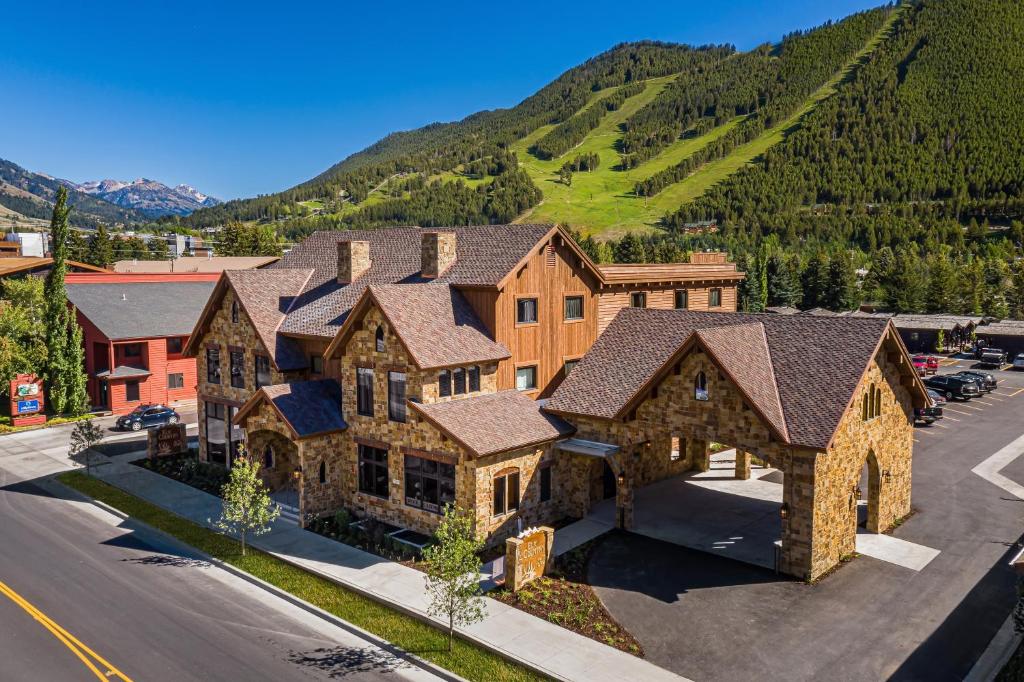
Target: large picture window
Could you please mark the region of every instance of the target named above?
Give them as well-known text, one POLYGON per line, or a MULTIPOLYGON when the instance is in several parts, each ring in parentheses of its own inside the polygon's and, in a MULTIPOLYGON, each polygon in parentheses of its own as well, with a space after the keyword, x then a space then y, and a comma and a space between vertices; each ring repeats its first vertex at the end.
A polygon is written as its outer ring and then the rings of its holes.
POLYGON ((519 472, 515 471, 494 478, 493 485, 493 508, 495 516, 502 515, 517 510, 519 506, 519 472))
POLYGON ((517 300, 517 313, 516 324, 532 324, 537 323, 538 319, 537 314, 537 298, 522 298, 517 300))
POLYGON ((405 455, 405 496, 407 505, 438 513, 442 512, 446 504, 455 504, 455 469, 453 465, 409 455, 405 455))
POLYGON ((205 402, 205 429, 207 458, 209 462, 223 466, 227 464, 227 452, 228 446, 226 424, 226 406, 219 403, 205 402))
POLYGON ((236 350, 230 351, 230 368, 231 378, 230 382, 232 387, 239 388, 245 388, 244 367, 244 351, 236 350))
POLYGON ((207 382, 211 384, 221 384, 220 352, 218 348, 206 348, 207 377, 207 382))
POLYGON ((271 383, 271 376, 270 357, 263 355, 256 355, 254 359, 255 373, 255 385, 257 390, 263 386, 269 386, 271 383))
POLYGON ((397 422, 406 422, 406 372, 388 371, 388 416, 389 420, 397 422))
POLYGON ((372 368, 357 368, 357 413, 364 416, 374 416, 373 393, 374 372, 372 368))
POLYGON ((389 496, 388 480, 389 481, 387 450, 358 444, 359 472, 359 491, 368 494, 384 498, 389 496))

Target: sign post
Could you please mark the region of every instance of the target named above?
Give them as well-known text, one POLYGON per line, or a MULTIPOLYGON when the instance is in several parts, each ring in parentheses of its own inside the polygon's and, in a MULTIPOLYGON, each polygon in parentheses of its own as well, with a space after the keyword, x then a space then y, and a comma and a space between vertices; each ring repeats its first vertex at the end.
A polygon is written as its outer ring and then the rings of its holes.
POLYGON ((17 427, 42 424, 46 422, 44 393, 42 380, 33 374, 18 374, 10 383, 10 411, 13 425, 17 427))

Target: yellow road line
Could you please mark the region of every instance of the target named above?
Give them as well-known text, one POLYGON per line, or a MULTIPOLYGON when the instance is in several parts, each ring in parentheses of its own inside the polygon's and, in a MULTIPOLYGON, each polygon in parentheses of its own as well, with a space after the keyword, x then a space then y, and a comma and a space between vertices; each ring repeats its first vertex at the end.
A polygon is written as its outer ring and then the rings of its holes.
POLYGON ((1009 393, 1007 397, 1013 397, 1021 393, 1022 392, 1024 392, 1024 388, 1021 388, 1010 394, 1009 393))
POLYGON ((132 682, 132 680, 101 656, 77 639, 70 633, 35 607, 0 580, 0 593, 6 596, 39 622, 78 657, 100 680, 108 680, 116 677, 125 682, 132 682), (106 673, 101 673, 87 656, 93 659, 106 669, 106 673))

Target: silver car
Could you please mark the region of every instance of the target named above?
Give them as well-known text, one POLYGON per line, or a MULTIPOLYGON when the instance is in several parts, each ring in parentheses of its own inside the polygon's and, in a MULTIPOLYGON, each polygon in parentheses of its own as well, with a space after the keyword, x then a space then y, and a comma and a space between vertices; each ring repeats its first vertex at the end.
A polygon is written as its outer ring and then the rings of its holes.
POLYGON ((1024 370, 1024 352, 1016 356, 1013 361, 1012 365, 1014 369, 1020 370, 1024 370))

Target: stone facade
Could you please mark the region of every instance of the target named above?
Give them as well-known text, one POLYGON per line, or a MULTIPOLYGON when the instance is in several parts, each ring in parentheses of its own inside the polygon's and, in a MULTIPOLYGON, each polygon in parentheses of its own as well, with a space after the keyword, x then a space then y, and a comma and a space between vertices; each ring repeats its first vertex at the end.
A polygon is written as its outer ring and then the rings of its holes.
MULTIPOLYGON (((743 457, 737 468, 738 477, 749 476, 749 459, 751 455, 782 471, 785 519, 780 511, 782 550, 780 571, 808 579, 818 578, 854 551, 857 519, 857 485, 866 462, 869 470, 868 530, 881 533, 910 511, 911 456, 913 435, 912 398, 899 363, 906 360, 892 348, 878 352, 841 421, 832 445, 824 452, 787 445, 778 440, 744 398, 741 392, 698 347, 690 352, 626 421, 573 417, 579 438, 620 445, 621 452, 607 459, 615 475, 623 481, 616 491, 620 526, 632 527, 632 489, 692 468, 706 471, 709 460, 708 444, 713 441, 736 447, 743 457), (881 391, 881 415, 865 421, 860 407, 863 396, 875 387, 881 391), (698 371, 706 375, 708 400, 697 400, 694 385, 698 371), (678 458, 665 457, 666 445, 679 438, 678 458)), ((559 493, 568 495, 567 508, 576 516, 603 497, 600 478, 603 464, 594 459, 573 454, 570 466, 575 472, 570 489, 559 493)))
MULTIPOLYGON (((205 402, 221 403, 233 408, 241 407, 255 392, 255 357, 259 355, 268 356, 268 351, 257 334, 254 326, 232 290, 228 288, 218 309, 212 317, 208 331, 202 340, 196 357, 198 382, 197 401, 199 424, 200 459, 207 462, 205 402), (230 355, 232 350, 244 352, 244 370, 242 374, 245 384, 243 388, 231 386, 230 355), (208 382, 207 348, 218 347, 220 354, 220 383, 208 382), (232 322, 232 306, 237 306, 238 322, 232 322)), ((302 372, 280 372, 271 365, 271 384, 284 383, 301 378, 302 372)))

